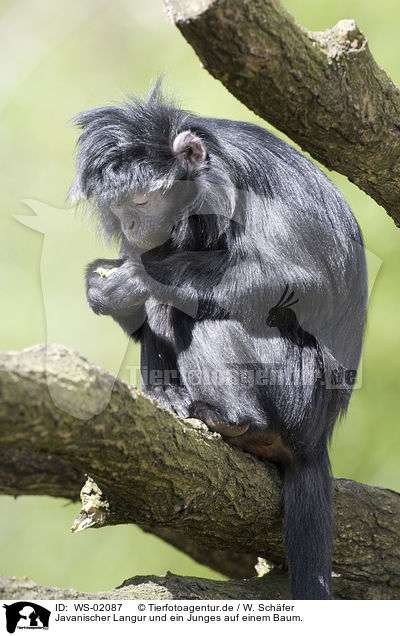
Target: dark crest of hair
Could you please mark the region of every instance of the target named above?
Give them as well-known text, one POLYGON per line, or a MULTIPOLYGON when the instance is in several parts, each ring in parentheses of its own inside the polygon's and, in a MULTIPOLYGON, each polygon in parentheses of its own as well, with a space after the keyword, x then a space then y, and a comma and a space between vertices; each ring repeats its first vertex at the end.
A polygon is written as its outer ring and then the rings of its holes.
MULTIPOLYGON (((96 108, 80 113, 73 122, 81 128, 78 144, 76 167, 77 176, 68 196, 75 200, 93 202, 100 213, 100 224, 107 238, 118 237, 120 228, 117 220, 109 211, 110 205, 137 191, 169 190, 176 181, 190 181, 207 184, 207 195, 204 190, 196 200, 196 214, 200 213, 201 205, 210 215, 210 207, 224 211, 217 225, 223 226, 210 231, 210 219, 205 221, 207 228, 203 235, 210 237, 221 234, 226 228, 226 218, 231 216, 233 195, 226 192, 232 190, 233 183, 229 175, 231 168, 222 151, 215 133, 205 120, 177 107, 172 101, 163 95, 160 78, 145 98, 131 97, 121 104, 96 108)), ((180 227, 180 234, 187 234, 188 228, 187 223, 185 228, 180 227)))

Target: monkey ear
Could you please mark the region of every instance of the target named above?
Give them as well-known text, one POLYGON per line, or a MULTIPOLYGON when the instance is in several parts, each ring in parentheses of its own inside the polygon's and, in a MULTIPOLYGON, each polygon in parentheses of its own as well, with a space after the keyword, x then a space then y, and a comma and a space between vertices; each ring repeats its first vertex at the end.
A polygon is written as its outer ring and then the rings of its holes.
POLYGON ((207 157, 207 153, 202 140, 196 135, 189 130, 186 130, 178 134, 173 141, 172 149, 178 160, 184 168, 188 169, 197 167, 204 163, 207 157))

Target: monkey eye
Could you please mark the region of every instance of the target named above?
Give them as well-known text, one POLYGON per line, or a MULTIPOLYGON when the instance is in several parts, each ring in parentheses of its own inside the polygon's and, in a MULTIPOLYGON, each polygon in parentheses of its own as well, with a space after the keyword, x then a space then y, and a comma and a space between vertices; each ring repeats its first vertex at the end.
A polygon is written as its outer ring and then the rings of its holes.
POLYGON ((139 194, 139 193, 134 196, 133 201, 133 205, 136 207, 143 207, 147 205, 149 201, 149 197, 145 194, 139 194))

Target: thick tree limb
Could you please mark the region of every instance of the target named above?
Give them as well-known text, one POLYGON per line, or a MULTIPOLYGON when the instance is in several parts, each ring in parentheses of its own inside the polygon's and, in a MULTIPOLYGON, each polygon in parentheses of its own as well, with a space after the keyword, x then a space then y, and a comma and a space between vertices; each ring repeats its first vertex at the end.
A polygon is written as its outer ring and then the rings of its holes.
MULTIPOLYGON (((50 395, 57 388, 57 400, 67 409, 84 401, 102 400, 101 386, 109 386, 110 376, 65 347, 53 345, 47 349, 47 364, 45 368, 46 347, 38 346, 23 351, 0 354, 0 445, 10 462, 3 466, 1 492, 8 494, 47 494, 76 498, 78 475, 89 474, 94 481, 87 482, 83 495, 84 508, 75 528, 135 522, 187 551, 204 562, 204 555, 209 551, 208 564, 213 565, 213 551, 217 550, 214 566, 224 571, 221 561, 226 563, 232 553, 249 555, 239 567, 239 576, 248 572, 249 564, 258 555, 277 565, 284 561, 280 522, 280 480, 275 468, 226 444, 198 421, 182 421, 123 382, 116 380, 109 404, 103 412, 88 420, 79 419, 56 407, 50 395), (27 469, 18 462, 28 454, 30 458, 27 469), (23 478, 15 479, 15 470, 23 478)), ((334 487, 335 516, 337 528, 334 557, 335 593, 337 598, 400 598, 400 496, 392 491, 336 479, 334 487)))
POLYGON ((268 575, 269 580, 257 578, 247 581, 215 581, 193 577, 182 577, 170 573, 165 576, 138 576, 124 581, 121 585, 114 589, 96 594, 77 591, 73 589, 48 588, 26 578, 6 577, 0 576, 0 599, 18 600, 53 599, 100 599, 121 600, 125 599, 150 600, 165 600, 172 599, 195 600, 264 599, 268 598, 285 599, 289 598, 289 591, 287 583, 287 577, 282 573, 278 571, 268 575))
POLYGON ((164 0, 167 11, 209 72, 218 79, 245 105, 285 133, 324 165, 345 175, 386 209, 396 224, 400 226, 400 90, 374 61, 367 44, 367 40, 352 20, 343 20, 326 32, 311 32, 298 25, 278 0, 164 0))
POLYGON ((6 449, 0 449, 0 493, 16 496, 23 494, 28 495, 45 495, 57 497, 63 497, 75 501, 79 501, 79 493, 85 478, 84 473, 73 468, 69 462, 53 455, 30 450, 6 449))

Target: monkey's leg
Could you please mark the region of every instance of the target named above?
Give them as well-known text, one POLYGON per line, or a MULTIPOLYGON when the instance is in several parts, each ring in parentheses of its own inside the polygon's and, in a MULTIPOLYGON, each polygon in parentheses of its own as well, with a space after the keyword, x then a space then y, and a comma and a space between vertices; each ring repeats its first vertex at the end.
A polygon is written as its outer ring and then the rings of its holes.
POLYGON ((178 365, 182 380, 188 391, 190 398, 190 416, 204 421, 212 429, 227 437, 236 437, 242 435, 252 426, 266 428, 266 417, 259 402, 254 381, 254 350, 251 345, 251 340, 239 322, 227 320, 205 320, 197 322, 187 317, 183 323, 181 317, 178 361, 178 365), (245 376, 248 370, 250 377, 245 376))
MULTIPOLYGON (((172 410, 182 417, 189 417, 189 409, 190 397, 186 388, 182 382, 178 368, 177 357, 174 348, 167 338, 155 333, 151 325, 152 320, 150 317, 140 330, 139 338, 141 342, 141 366, 142 390, 150 396, 156 399, 164 406, 172 410)), ((158 316, 157 323, 168 331, 168 307, 157 306, 158 316)))
POLYGON ((229 439, 241 436, 250 428, 250 422, 238 423, 229 421, 228 415, 223 413, 216 405, 208 404, 199 400, 195 400, 190 403, 189 408, 190 417, 198 419, 204 422, 211 430, 219 433, 223 436, 229 439))

